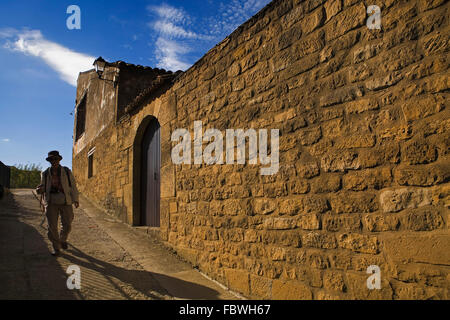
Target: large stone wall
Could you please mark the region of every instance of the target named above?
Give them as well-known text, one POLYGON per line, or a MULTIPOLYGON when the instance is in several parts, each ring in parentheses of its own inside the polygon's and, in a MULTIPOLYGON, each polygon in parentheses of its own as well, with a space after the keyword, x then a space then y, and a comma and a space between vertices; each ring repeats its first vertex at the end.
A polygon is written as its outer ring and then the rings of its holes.
MULTIPOLYGON (((161 125, 162 164, 161 175, 161 237, 183 257, 217 280, 249 297, 271 299, 447 299, 450 279, 449 194, 450 158, 449 151, 448 68, 449 4, 444 1, 418 1, 285 0, 273 2, 214 48, 178 79, 170 90, 121 122, 93 144, 106 143, 104 161, 111 177, 103 194, 97 192, 98 202, 103 201, 108 191, 129 224, 136 220, 136 193, 132 186, 138 176, 136 169, 136 140, 148 115, 157 117, 161 125), (173 165, 170 156, 172 146, 171 135, 176 128, 186 128, 193 134, 193 121, 202 121, 204 128, 231 129, 280 129, 280 170, 273 176, 260 176, 260 165, 173 165), (366 7, 372 4, 380 5, 382 12, 382 30, 369 30, 366 26, 366 7), (381 290, 368 290, 366 269, 372 264, 381 267, 381 290)), ((74 169, 84 161, 74 157, 74 169)), ((82 188, 86 194, 96 187, 82 188)))

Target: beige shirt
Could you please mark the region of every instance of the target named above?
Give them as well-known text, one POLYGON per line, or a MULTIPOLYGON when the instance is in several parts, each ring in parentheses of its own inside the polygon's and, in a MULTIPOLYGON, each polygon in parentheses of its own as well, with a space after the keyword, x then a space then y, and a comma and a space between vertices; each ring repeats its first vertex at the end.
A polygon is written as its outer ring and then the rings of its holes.
MULTIPOLYGON (((71 205, 75 202, 79 202, 79 193, 77 189, 75 180, 73 175, 70 169, 67 169, 67 174, 63 166, 61 166, 61 178, 60 176, 61 183, 66 199, 66 204, 71 205), (71 186, 70 187, 69 182, 69 178, 71 186)), ((51 168, 49 168, 41 173, 41 185, 44 185, 44 203, 46 207, 50 198, 50 192, 52 183, 51 168)))

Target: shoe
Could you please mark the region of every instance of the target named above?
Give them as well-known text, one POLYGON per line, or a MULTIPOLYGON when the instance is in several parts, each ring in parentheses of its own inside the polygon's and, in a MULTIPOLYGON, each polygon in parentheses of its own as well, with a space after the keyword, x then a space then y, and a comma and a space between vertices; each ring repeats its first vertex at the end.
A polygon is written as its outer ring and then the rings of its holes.
POLYGON ((62 242, 61 245, 62 249, 67 250, 68 248, 68 243, 66 242, 62 242))
POLYGON ((60 251, 58 250, 53 250, 55 251, 51 252, 51 255, 56 257, 60 256, 60 251))

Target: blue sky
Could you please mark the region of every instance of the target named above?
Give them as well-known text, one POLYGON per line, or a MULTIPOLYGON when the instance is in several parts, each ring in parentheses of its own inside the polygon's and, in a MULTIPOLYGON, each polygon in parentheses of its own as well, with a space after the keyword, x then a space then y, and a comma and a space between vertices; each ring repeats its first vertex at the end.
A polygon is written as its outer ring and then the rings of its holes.
POLYGON ((73 124, 72 112, 75 106, 76 80, 78 72, 90 69, 95 58, 101 56, 110 61, 122 60, 130 63, 162 68, 174 71, 187 69, 225 37, 265 6, 271 0, 237 0, 227 1, 205 0, 186 1, 122 0, 85 0, 73 1, 51 0, 1 0, 0 8, 0 160, 8 165, 36 163, 46 168, 45 158, 49 150, 59 150, 64 158, 62 164, 71 167, 73 124), (72 15, 67 13, 69 5, 77 5, 81 11, 81 30, 68 30, 66 20, 72 15))

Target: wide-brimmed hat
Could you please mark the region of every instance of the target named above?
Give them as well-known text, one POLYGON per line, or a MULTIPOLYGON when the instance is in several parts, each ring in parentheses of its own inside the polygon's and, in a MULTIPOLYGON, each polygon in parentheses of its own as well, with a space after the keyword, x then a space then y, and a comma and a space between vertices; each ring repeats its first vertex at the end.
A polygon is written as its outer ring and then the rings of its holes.
POLYGON ((46 160, 49 161, 52 159, 56 158, 60 160, 62 160, 63 159, 61 155, 60 155, 58 151, 50 151, 48 154, 48 158, 47 156, 46 160))

